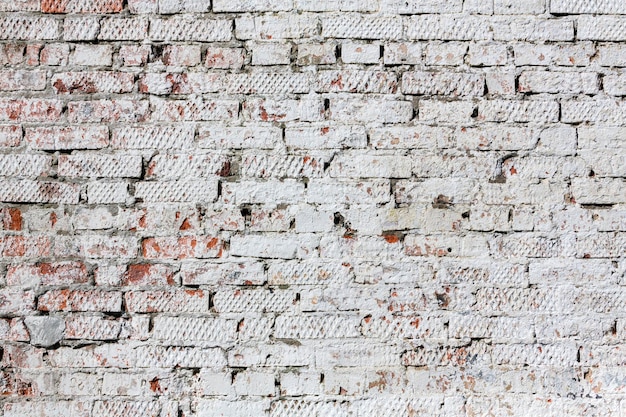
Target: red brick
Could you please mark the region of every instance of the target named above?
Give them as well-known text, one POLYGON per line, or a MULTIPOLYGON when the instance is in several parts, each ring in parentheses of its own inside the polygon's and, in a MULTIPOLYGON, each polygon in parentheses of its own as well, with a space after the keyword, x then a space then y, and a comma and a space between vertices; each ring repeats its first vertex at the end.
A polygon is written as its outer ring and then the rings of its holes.
POLYGON ((132 91, 134 87, 134 75, 130 73, 107 71, 99 71, 97 72, 75 72, 59 73, 52 77, 51 82, 54 91, 58 94, 71 94, 116 93, 127 93, 132 91))
POLYGON ((105 312, 120 312, 122 305, 122 293, 113 291, 110 292, 98 290, 73 290, 66 289, 62 290, 55 290, 49 291, 39 296, 37 304, 38 310, 43 311, 82 311, 105 312))
POLYGON ((176 285, 176 281, 174 278, 174 272, 171 267, 166 265, 150 264, 131 264, 123 276, 122 281, 122 285, 130 286, 151 287, 169 286, 176 285))
POLYGON ((142 243, 142 252, 144 257, 148 259, 174 259, 197 258, 214 258, 222 256, 222 248, 223 244, 218 237, 202 236, 188 236, 179 238, 171 237, 157 237, 144 239, 142 243))
POLYGON ((2 98, 0 101, 0 121, 27 122, 55 122, 60 120, 63 106, 61 102, 57 100, 33 99, 14 99, 2 98))
POLYGON ((123 9, 123 0, 41 0, 41 11, 44 13, 120 13, 123 9))
POLYGON ((0 147, 15 147, 19 146, 22 138, 22 131, 21 126, 17 125, 6 125, 4 126, 0 126, 0 147))
POLYGON ((51 252, 51 242, 49 237, 45 236, 5 236, 0 238, 0 252, 3 257, 11 258, 16 257, 38 257, 49 256, 51 252))
POLYGON ((83 284, 88 282, 89 278, 86 266, 80 262, 58 262, 54 263, 39 263, 32 265, 9 265, 6 278, 8 285, 36 285, 51 286, 62 285, 83 284))
POLYGON ((19 231, 22 230, 22 214, 19 208, 0 208, 0 224, 3 230, 19 231))

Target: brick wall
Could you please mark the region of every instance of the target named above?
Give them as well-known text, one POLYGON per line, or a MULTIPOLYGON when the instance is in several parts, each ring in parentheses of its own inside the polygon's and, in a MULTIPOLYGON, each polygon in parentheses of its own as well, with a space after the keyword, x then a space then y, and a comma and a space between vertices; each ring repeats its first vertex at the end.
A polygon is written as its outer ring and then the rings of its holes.
POLYGON ((418 416, 625 416, 626 405, 626 0, 0 0, 0 417, 418 416))

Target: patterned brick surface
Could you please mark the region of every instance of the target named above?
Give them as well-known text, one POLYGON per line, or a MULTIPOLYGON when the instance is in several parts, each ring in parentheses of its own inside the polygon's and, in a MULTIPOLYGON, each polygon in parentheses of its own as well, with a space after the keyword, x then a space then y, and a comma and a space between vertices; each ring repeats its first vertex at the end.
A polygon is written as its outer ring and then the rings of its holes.
POLYGON ((611 416, 626 414, 626 0, 0 0, 0 417, 140 417, 611 416))

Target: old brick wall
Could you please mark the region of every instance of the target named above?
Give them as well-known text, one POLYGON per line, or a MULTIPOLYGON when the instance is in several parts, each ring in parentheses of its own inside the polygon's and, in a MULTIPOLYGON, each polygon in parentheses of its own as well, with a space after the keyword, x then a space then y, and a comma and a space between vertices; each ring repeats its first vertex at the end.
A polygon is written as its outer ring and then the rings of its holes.
POLYGON ((626 0, 0 0, 0 417, 241 417, 514 416, 626 416, 626 0))

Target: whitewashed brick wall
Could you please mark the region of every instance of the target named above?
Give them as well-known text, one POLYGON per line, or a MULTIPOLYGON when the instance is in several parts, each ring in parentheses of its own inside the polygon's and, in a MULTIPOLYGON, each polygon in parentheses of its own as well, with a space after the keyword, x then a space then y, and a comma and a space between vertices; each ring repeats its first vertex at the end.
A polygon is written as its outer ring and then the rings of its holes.
POLYGON ((626 416, 626 0, 0 0, 0 417, 337 417, 626 416))

